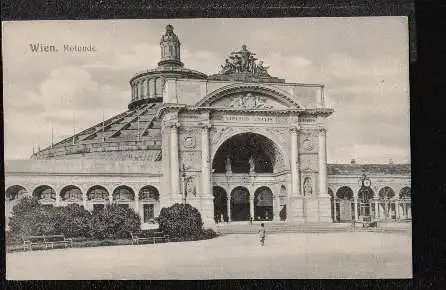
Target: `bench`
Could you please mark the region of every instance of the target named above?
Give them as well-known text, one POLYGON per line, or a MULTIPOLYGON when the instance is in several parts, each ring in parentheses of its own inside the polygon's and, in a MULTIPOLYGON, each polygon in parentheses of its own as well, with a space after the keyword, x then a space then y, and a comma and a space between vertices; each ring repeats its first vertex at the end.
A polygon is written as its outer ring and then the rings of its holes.
POLYGON ((140 241, 142 242, 152 240, 152 238, 150 237, 140 237, 140 234, 136 233, 130 233, 132 241, 132 245, 134 245, 135 241, 138 246, 140 241))
POLYGON ((158 242, 169 242, 169 235, 165 235, 161 232, 157 231, 158 232, 152 232, 154 233, 149 236, 141 236, 141 233, 130 233, 132 241, 132 245, 136 244, 139 245, 139 242, 151 241, 155 244, 158 242))
POLYGON ((156 231, 155 233, 154 231, 154 242, 155 244, 157 240, 163 242, 163 241, 165 242, 169 242, 169 235, 162 234, 164 233, 160 231, 156 231))
POLYGON ((367 221, 361 220, 363 221, 353 221, 353 228, 357 227, 356 226, 356 224, 362 224, 363 229, 364 228, 368 228, 370 227, 374 228, 378 227, 378 221, 369 221, 365 220, 367 221))
POLYGON ((54 248, 55 245, 64 245, 65 247, 70 246, 71 248, 72 244, 72 239, 68 239, 63 235, 49 235, 47 236, 22 236, 24 250, 28 249, 32 250, 33 246, 41 246, 46 248, 44 249, 48 249, 49 247, 54 248))
POLYGON ((54 235, 50 236, 45 236, 44 242, 45 244, 45 248, 49 248, 48 247, 54 248, 55 245, 64 245, 65 247, 69 246, 72 247, 72 239, 70 238, 65 238, 65 236, 63 235, 54 235))

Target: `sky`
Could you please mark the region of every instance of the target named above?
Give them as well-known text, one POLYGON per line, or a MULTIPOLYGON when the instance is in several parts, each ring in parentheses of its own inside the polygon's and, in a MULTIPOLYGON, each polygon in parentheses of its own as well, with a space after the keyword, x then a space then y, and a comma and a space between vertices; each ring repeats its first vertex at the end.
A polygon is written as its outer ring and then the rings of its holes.
POLYGON ((113 20, 37 21, 2 22, 3 99, 4 123, 4 159, 28 159, 36 147, 45 148, 50 144, 52 127, 55 142, 100 122, 104 115, 106 119, 126 110, 130 97, 129 79, 138 72, 156 67, 160 57, 159 41, 167 24, 172 24, 182 44, 181 58, 186 67, 208 74, 217 73, 230 52, 237 50, 244 44, 268 67, 271 75, 295 83, 324 83, 327 101, 336 111, 327 120, 327 157, 329 163, 349 163, 352 158, 358 163, 387 163, 391 158, 394 163, 410 163, 409 104, 409 57, 407 17, 359 17, 335 18, 207 19, 113 20), (63 53, 63 45, 91 45, 96 48, 96 52, 78 53, 63 53), (44 44, 57 46, 58 52, 31 52, 30 44, 44 44))

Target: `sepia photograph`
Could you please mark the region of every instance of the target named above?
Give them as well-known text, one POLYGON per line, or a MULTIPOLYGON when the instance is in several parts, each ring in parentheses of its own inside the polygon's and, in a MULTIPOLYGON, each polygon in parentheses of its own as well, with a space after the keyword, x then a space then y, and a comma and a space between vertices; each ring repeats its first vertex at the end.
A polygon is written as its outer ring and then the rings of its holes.
POLYGON ((409 25, 407 16, 369 16, 359 17, 139 19, 2 21, 6 280, 165 280, 262 279, 412 279, 412 227, 410 138, 409 25))

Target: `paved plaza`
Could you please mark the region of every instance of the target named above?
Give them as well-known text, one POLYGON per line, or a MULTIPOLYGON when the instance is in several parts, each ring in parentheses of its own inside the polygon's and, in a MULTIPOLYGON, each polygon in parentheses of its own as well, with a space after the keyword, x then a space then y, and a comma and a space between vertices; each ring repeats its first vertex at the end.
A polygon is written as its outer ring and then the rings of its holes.
POLYGON ((390 233, 352 232, 345 233, 304 234, 300 233, 281 233, 267 236, 266 245, 262 249, 258 244, 257 235, 228 235, 204 241, 128 246, 58 249, 46 251, 8 253, 6 257, 7 280, 28 280, 67 279, 72 280, 101 279, 206 279, 295 278, 299 279, 312 278, 412 278, 411 249, 411 233, 390 233))

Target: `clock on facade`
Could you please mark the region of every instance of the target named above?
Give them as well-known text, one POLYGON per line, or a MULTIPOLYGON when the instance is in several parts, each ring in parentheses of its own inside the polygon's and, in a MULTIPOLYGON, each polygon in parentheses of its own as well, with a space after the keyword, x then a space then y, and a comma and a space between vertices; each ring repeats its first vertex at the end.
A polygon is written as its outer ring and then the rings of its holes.
POLYGON ((364 179, 362 183, 363 183, 363 186, 368 187, 370 187, 371 183, 370 179, 366 178, 367 179, 364 179))

